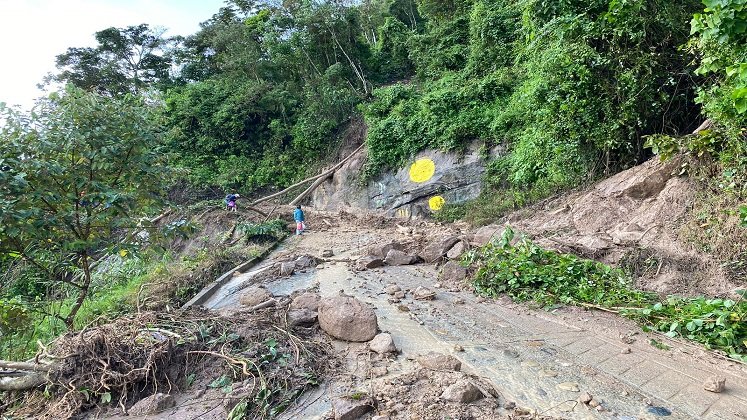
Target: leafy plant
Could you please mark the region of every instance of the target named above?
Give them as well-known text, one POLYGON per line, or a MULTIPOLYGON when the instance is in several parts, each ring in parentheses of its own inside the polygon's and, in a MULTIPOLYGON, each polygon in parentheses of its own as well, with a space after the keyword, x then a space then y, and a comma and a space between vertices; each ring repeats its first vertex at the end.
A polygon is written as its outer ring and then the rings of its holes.
POLYGON ((279 239, 287 235, 288 233, 286 223, 280 219, 276 219, 268 222, 258 223, 243 222, 238 225, 237 230, 243 234, 246 242, 257 241, 264 242, 279 239))

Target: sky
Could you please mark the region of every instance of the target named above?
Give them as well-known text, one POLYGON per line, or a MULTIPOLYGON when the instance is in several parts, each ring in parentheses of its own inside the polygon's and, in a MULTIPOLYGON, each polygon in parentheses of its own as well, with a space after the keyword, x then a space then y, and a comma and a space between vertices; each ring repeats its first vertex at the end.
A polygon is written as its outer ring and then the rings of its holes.
POLYGON ((121 28, 146 23, 152 27, 163 27, 167 29, 166 36, 189 35, 199 31, 199 23, 207 20, 224 5, 224 0, 0 0, 0 48, 2 59, 0 63, 0 102, 5 102, 9 105, 18 105, 27 110, 33 105, 33 100, 45 94, 36 87, 46 74, 55 70, 55 56, 65 52, 70 47, 95 47, 94 33, 109 27, 121 28))

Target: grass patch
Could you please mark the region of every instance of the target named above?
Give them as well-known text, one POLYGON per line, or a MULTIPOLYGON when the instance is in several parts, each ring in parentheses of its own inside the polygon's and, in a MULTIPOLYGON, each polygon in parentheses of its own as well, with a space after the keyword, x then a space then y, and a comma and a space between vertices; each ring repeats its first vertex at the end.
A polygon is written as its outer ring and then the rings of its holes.
POLYGON ((525 238, 515 239, 511 228, 507 226, 500 241, 491 243, 466 255, 463 261, 473 269, 473 285, 478 293, 493 297, 504 294, 518 301, 535 301, 547 309, 559 304, 599 307, 614 311, 635 320, 647 330, 658 331, 670 337, 681 337, 698 342, 711 349, 720 351, 737 360, 747 362, 747 301, 742 300, 747 296, 747 291, 741 291, 740 300, 670 297, 661 301, 656 294, 634 288, 630 277, 625 271, 594 261, 567 254, 561 254, 541 248, 525 238))

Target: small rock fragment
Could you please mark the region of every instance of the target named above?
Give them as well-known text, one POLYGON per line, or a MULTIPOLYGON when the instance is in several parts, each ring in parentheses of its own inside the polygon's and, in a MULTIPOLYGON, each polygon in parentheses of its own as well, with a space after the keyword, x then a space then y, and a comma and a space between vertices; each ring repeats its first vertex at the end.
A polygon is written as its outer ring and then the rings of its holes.
POLYGON ((417 257, 415 256, 408 255, 402 251, 391 249, 386 255, 384 259, 384 263, 391 266, 411 265, 417 262, 417 257))
POLYGON ((461 362, 453 356, 441 354, 441 353, 431 352, 425 355, 420 356, 417 360, 420 365, 425 368, 437 370, 458 371, 461 369, 461 362))
POLYGON ((446 388, 446 389, 441 396, 444 400, 460 403, 469 403, 475 401, 484 397, 481 391, 472 383, 470 381, 462 380, 446 388))
POLYGON ((295 262, 282 262, 280 266, 280 275, 284 277, 291 276, 295 270, 296 266, 295 262))
POLYGON ((383 259, 375 256, 365 256, 358 259, 356 263, 358 270, 363 270, 372 269, 380 267, 384 265, 383 259))
POLYGON ((334 256, 334 252, 330 249, 329 249, 322 251, 322 257, 325 258, 329 258, 333 256, 334 256))
POLYGON ((704 384, 704 390, 715 393, 720 393, 724 391, 725 387, 726 378, 718 376, 713 376, 708 378, 704 384))
POLYGON ((139 401, 128 410, 128 414, 136 416, 141 416, 154 414, 175 406, 175 400, 173 396, 168 394, 158 393, 142 399, 139 401))
POLYGON ((592 407, 596 407, 600 405, 600 404, 596 399, 592 398, 588 403, 589 406, 592 407))
POLYGON ((385 291, 386 293, 390 295, 394 295, 398 292, 402 290, 401 289, 398 285, 394 284, 390 284, 386 286, 385 291))
POLYGON ((400 290, 401 291, 397 291, 394 295, 394 298, 398 299, 402 299, 405 298, 405 292, 400 290))
POLYGON ((379 333, 368 343, 370 350, 380 354, 392 353, 396 353, 397 349, 395 345, 391 335, 388 333, 379 333))
POLYGON ((270 299, 274 296, 266 289, 262 287, 251 287, 243 293, 239 299, 239 301, 243 306, 253 307, 270 299))
POLYGON ((459 352, 463 352, 465 351, 463 347, 461 345, 457 344, 454 347, 454 351, 459 352))
POLYGON ((630 347, 626 347, 621 350, 621 354, 630 354, 632 351, 630 347))
POLYGON ((294 326, 302 326, 307 327, 311 326, 316 323, 318 316, 318 312, 305 308, 300 309, 292 309, 288 311, 287 316, 287 320, 289 325, 294 326))
POLYGON ((572 392, 579 392, 579 386, 577 383, 569 382, 564 382, 556 385, 556 388, 560 390, 572 392))
POLYGON ((373 409, 374 402, 371 397, 367 396, 355 398, 346 397, 334 399, 332 404, 333 406, 335 420, 353 420, 357 419, 373 409))
POLYGON ((413 295, 414 299, 419 300, 430 300, 434 299, 436 294, 431 290, 422 286, 419 286, 413 293, 413 295))
POLYGON ((591 400, 592 402, 593 397, 587 393, 583 393, 578 397, 577 401, 583 404, 588 404, 591 400))
POLYGON ((388 373, 388 370, 386 366, 377 366, 379 367, 375 367, 371 368, 371 373, 372 377, 377 378, 384 376, 388 373))

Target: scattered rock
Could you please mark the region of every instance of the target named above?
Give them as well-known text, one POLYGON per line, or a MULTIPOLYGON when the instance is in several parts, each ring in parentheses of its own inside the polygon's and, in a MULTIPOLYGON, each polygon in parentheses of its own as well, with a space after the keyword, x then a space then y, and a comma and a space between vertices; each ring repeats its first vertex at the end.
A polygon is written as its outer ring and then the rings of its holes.
POLYGON ((318 311, 319 302, 321 298, 317 293, 306 292, 294 298, 290 305, 290 309, 307 309, 314 312, 318 311))
POLYGON ((402 299, 405 298, 405 292, 400 290, 400 291, 395 292, 394 297, 394 298, 398 299, 402 299))
POLYGON ((394 284, 390 284, 386 286, 385 291, 386 293, 390 295, 394 295, 398 292, 402 290, 401 289, 398 285, 394 284))
POLYGON ((373 351, 380 354, 391 353, 396 353, 397 349, 395 345, 391 335, 388 333, 380 333, 373 338, 369 343, 369 348, 373 351))
POLYGON ((504 356, 512 358, 517 358, 519 357, 519 353, 516 351, 512 349, 504 349, 503 352, 504 356))
POLYGON ((382 245, 377 245, 369 247, 367 254, 370 256, 375 256, 380 258, 384 258, 388 253, 392 249, 401 251, 405 250, 402 244, 393 240, 392 242, 382 245))
POLYGON ((563 391, 575 392, 579 392, 579 386, 577 383, 569 382, 564 382, 556 385, 556 388, 563 391))
POLYGON ((377 366, 379 367, 375 367, 371 368, 371 373, 372 377, 377 378, 387 375, 388 371, 387 367, 385 366, 377 366))
POLYGON ((632 351, 630 347, 626 347, 621 350, 621 354, 630 354, 632 351))
POLYGON ((431 300, 435 298, 436 293, 429 289, 422 286, 419 286, 413 293, 413 298, 417 300, 431 300))
POLYGON ((280 275, 284 277, 291 276, 295 270, 296 267, 295 262, 284 262, 280 264, 280 275))
POLYGON ((372 410, 374 405, 374 402, 370 396, 364 396, 357 399, 346 397, 334 399, 332 403, 334 412, 334 420, 355 420, 372 410))
POLYGON ((502 234, 503 230, 502 226, 496 225, 489 225, 481 228, 476 231, 472 238, 471 245, 481 247, 485 245, 490 242, 494 238, 499 238, 502 234))
POLYGON ((417 262, 417 257, 409 255, 402 251, 394 249, 391 249, 386 255, 384 259, 384 263, 391 266, 396 266, 409 265, 413 264, 417 262))
POLYGON ((457 344, 454 347, 454 351, 457 352, 464 352, 465 350, 461 345, 457 344))
POLYGON ((292 309, 288 312, 287 317, 288 324, 292 326, 300 326, 307 327, 312 325, 316 323, 319 314, 315 311, 310 310, 306 308, 302 309, 292 309))
POLYGON ((446 388, 446 389, 441 396, 444 400, 460 403, 470 403, 485 397, 482 393, 471 381, 461 380, 454 384, 446 388))
POLYGON ((668 409, 664 407, 655 406, 651 406, 647 408, 648 412, 656 416, 671 416, 672 412, 668 409))
POLYGON ((377 318, 373 309, 369 306, 352 297, 337 296, 321 299, 319 306, 319 312, 318 316, 320 327, 327 333, 336 338, 347 341, 362 342, 371 340, 376 334, 378 330, 377 318))
POLYGON ((592 396, 587 393, 582 393, 577 400, 579 402, 583 404, 589 404, 590 401, 592 401, 592 396))
POLYGON ((516 408, 516 403, 512 401, 509 401, 505 403, 504 408, 507 410, 511 410, 515 408, 516 408))
POLYGON ((454 300, 454 304, 465 304, 465 300, 463 298, 459 297, 454 300))
POLYGON ((487 301, 487 299, 481 296, 478 296, 475 300, 476 303, 483 303, 487 301))
POLYGON ((461 362, 453 356, 441 354, 441 353, 430 352, 428 354, 418 357, 417 360, 422 367, 435 370, 456 371, 460 371, 461 367, 461 362))
POLYGON ((239 298, 239 302, 244 306, 253 307, 266 301, 272 298, 273 296, 268 290, 262 287, 255 287, 257 286, 248 288, 239 298))
POLYGON ((410 312, 410 308, 405 305, 398 305, 397 308, 399 311, 404 312, 410 312))
POLYGON ((372 269, 376 268, 381 267, 384 265, 382 258, 374 256, 365 256, 358 259, 356 264, 359 271, 360 270, 372 269))
POLYGON ((325 258, 329 258, 335 255, 333 251, 328 249, 329 250, 324 250, 322 253, 322 257, 325 258))
POLYGON ((128 414, 136 416, 141 416, 154 414, 175 406, 175 401, 173 396, 161 393, 158 393, 142 399, 136 403, 128 410, 128 414))
POLYGON ((557 371, 546 369, 548 370, 542 370, 541 375, 544 377, 557 377, 559 374, 559 372, 557 371))
POLYGON ((444 257, 447 253, 460 239, 456 236, 452 236, 432 242, 421 251, 420 256, 426 263, 433 263, 444 257))
POLYGON ((450 284, 462 283, 466 279, 467 275, 467 269, 459 263, 455 261, 449 261, 444 264, 439 277, 443 282, 452 283, 450 284))
POLYGON ((455 244, 446 254, 447 258, 454 260, 460 258, 468 248, 468 246, 465 242, 461 240, 455 244))
POLYGON ((295 269, 304 269, 316 266, 322 261, 310 255, 303 255, 299 257, 294 261, 295 269))
POLYGON ((588 403, 589 406, 592 407, 598 407, 600 404, 596 399, 592 398, 588 403))
POLYGON ((724 391, 725 387, 726 377, 713 376, 708 378, 704 384, 704 390, 715 393, 720 393, 724 391))

